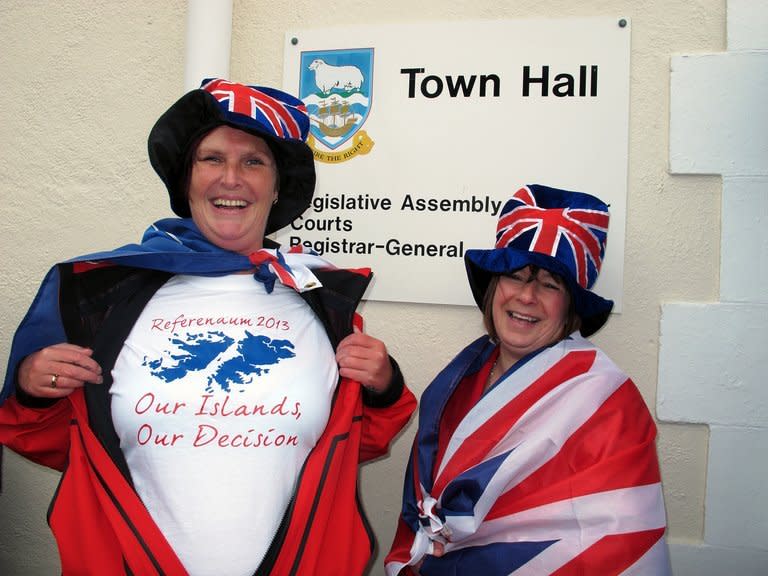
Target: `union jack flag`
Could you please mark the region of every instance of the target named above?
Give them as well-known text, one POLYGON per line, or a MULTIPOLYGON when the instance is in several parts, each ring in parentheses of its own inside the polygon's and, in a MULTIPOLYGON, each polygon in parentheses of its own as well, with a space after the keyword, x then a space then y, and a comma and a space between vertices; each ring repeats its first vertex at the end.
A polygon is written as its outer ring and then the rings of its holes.
POLYGON ((261 128, 279 138, 286 138, 306 140, 309 128, 309 120, 305 105, 301 100, 281 91, 272 88, 251 86, 231 82, 221 79, 212 79, 203 82, 202 89, 212 94, 222 106, 226 107, 227 112, 246 116, 257 122, 261 128))
POLYGON ((421 563, 418 573, 424 576, 478 574, 485 576, 670 575, 665 533, 666 519, 654 442, 656 427, 635 385, 599 350, 577 333, 515 366, 468 411, 448 439, 438 434, 445 402, 464 378, 487 375, 497 347, 484 336, 465 349, 441 372, 425 392, 420 403, 419 426, 406 476, 402 513, 392 548, 384 563, 388 576, 412 574, 409 567, 421 563), (436 541, 444 547, 444 556, 434 555, 436 541))
POLYGON ((575 279, 582 288, 589 289, 597 278, 604 257, 609 220, 608 207, 592 196, 575 192, 561 191, 539 185, 532 185, 520 188, 504 206, 497 225, 496 248, 512 247, 525 251, 533 251, 555 257, 568 265, 575 279), (540 206, 536 197, 547 198, 548 205, 540 206))
POLYGON ((298 251, 291 251, 285 254, 278 250, 261 249, 250 254, 249 259, 252 264, 256 265, 255 278, 264 283, 267 292, 272 293, 276 281, 298 292, 302 292, 314 289, 321 286, 320 282, 312 272, 310 268, 327 268, 332 267, 328 262, 315 254, 298 251))

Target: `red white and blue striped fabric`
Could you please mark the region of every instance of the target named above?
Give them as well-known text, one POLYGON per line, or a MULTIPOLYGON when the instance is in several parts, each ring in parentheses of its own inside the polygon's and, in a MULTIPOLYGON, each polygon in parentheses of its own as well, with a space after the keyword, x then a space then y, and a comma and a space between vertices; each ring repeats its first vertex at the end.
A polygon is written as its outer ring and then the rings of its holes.
POLYGON ((330 269, 335 268, 331 263, 313 253, 302 252, 293 250, 287 253, 272 249, 261 249, 250 254, 248 258, 256 267, 254 277, 263 283, 268 293, 273 291, 275 280, 286 286, 298 292, 302 292, 320 287, 321 283, 313 273, 311 269, 330 269))
POLYGON ((227 112, 238 114, 251 118, 264 130, 279 138, 286 139, 295 139, 306 141, 309 129, 309 122, 306 107, 302 101, 284 92, 266 87, 260 87, 240 84, 221 79, 212 79, 204 82, 201 88, 214 96, 219 103, 226 107, 227 112))
POLYGON ((441 372, 421 397, 418 431, 406 477, 402 513, 394 543, 385 563, 388 576, 411 573, 407 567, 421 562, 419 574, 426 576, 441 575, 526 576, 559 575, 665 575, 670 573, 665 537, 665 512, 655 446, 656 427, 635 385, 605 354, 577 333, 515 366, 471 408, 458 425, 444 450, 438 450, 438 434, 443 406, 462 379, 486 365, 495 347, 485 336, 466 348, 441 372), (445 545, 442 558, 431 555, 435 541, 445 545))
POLYGON ((606 243, 609 220, 609 214, 605 205, 586 195, 569 194, 567 203, 552 202, 553 189, 535 185, 521 187, 504 206, 497 225, 496 248, 511 247, 553 256, 567 263, 579 285, 586 290, 594 284, 602 264, 606 243), (551 205, 539 205, 536 192, 540 189, 546 190, 550 195, 538 194, 547 199, 551 205), (581 197, 588 199, 581 203, 581 197))

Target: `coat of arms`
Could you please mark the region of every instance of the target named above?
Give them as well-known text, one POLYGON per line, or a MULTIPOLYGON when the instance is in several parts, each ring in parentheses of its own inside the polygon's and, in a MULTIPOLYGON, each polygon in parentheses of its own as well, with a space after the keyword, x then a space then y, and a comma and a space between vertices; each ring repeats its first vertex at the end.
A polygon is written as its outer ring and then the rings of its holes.
POLYGON ((310 116, 310 135, 308 143, 315 153, 315 159, 326 162, 342 162, 369 151, 374 143, 361 128, 369 114, 372 96, 373 48, 301 52, 299 92, 310 116))

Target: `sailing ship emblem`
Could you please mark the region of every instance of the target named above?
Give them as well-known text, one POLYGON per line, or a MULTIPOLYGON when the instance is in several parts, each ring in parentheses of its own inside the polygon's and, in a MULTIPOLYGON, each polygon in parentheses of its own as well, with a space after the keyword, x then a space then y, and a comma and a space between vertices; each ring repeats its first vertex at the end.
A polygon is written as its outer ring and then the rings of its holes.
POLYGON ((325 136, 335 138, 344 136, 352 131, 355 125, 355 117, 347 100, 341 100, 333 96, 329 100, 320 102, 317 117, 319 121, 316 125, 319 131, 325 136))

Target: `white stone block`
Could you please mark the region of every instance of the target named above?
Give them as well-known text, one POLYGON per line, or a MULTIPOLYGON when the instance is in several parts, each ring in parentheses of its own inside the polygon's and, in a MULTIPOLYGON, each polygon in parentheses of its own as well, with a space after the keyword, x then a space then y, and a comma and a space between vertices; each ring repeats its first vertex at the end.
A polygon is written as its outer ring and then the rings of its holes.
POLYGON ((738 548, 730 548, 672 542, 670 546, 671 563, 674 576, 766 576, 768 572, 768 552, 761 550, 738 548))
POLYGON ((727 34, 728 50, 768 49, 768 3, 764 0, 727 0, 727 34))
POLYGON ((768 73, 768 51, 761 51, 731 53, 673 56, 671 62, 670 149, 670 171, 676 173, 739 175, 764 175, 768 173, 768 73))
POLYGON ((670 303, 662 306, 657 402, 657 414, 660 420, 753 427, 768 427, 768 383, 766 379, 766 363, 768 359, 768 305, 759 304, 714 303, 708 304, 686 303, 670 303))
POLYGON ((761 178, 728 178, 723 180, 722 209, 722 229, 720 282, 721 302, 749 302, 768 303, 768 177, 761 178))
POLYGON ((764 549, 768 554, 768 428, 758 429, 712 426, 710 430, 704 541, 711 545, 755 548, 764 549))

